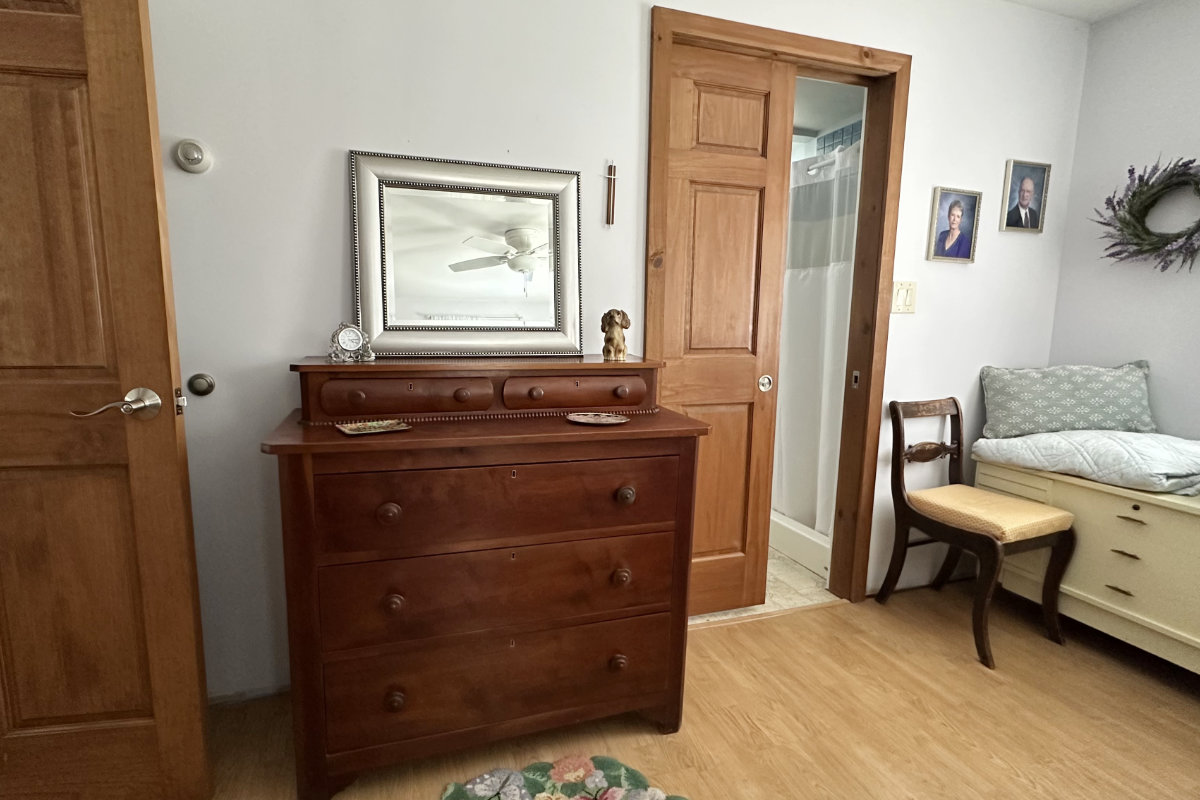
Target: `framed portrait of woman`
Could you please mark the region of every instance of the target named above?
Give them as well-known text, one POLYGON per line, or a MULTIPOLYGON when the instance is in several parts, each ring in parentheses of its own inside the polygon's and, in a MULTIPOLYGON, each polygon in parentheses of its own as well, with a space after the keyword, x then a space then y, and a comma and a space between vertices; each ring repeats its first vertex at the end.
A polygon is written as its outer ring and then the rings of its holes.
POLYGON ((969 263, 974 261, 981 193, 973 191, 934 186, 927 260, 951 261, 969 263))
POLYGON ((1044 230, 1044 215, 1051 164, 1011 160, 1007 162, 1004 185, 1005 202, 1001 210, 1000 231, 1040 233, 1044 230))

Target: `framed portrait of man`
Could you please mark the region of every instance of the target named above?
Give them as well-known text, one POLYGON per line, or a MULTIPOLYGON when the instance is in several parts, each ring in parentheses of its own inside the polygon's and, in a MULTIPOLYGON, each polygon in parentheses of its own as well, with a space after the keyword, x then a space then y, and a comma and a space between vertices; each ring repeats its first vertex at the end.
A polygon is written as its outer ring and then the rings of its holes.
POLYGON ((981 193, 967 190, 934 187, 927 260, 969 263, 974 261, 981 193))
POLYGON ((1002 206, 1000 231, 1040 233, 1044 230, 1044 220, 1048 183, 1051 165, 1010 159, 1007 163, 1004 184, 1005 202, 1002 206))

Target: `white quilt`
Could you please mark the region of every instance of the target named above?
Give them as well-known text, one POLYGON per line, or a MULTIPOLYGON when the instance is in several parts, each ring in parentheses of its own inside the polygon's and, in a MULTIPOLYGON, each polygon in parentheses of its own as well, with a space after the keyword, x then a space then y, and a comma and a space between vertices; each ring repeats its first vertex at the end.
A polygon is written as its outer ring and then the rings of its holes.
POLYGON ((1167 492, 1191 496, 1200 495, 1200 442, 1162 434, 1114 431, 1079 430, 1036 434, 1004 439, 980 439, 973 444, 972 453, 977 458, 995 463, 1074 475, 1112 485, 1152 492, 1167 492))

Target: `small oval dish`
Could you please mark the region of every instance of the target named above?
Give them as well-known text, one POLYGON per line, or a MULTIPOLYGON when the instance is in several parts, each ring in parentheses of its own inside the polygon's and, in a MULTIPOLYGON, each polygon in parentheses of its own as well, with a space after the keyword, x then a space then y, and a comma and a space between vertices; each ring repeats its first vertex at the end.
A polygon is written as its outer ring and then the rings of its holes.
POLYGON ((612 425, 621 424, 629 421, 628 417, 618 414, 599 412, 579 412, 566 415, 566 419, 572 422, 580 424, 597 425, 612 425))
POLYGON ((409 430, 412 426, 399 420, 392 419, 359 422, 334 424, 336 428, 343 433, 349 435, 356 435, 402 431, 409 430))

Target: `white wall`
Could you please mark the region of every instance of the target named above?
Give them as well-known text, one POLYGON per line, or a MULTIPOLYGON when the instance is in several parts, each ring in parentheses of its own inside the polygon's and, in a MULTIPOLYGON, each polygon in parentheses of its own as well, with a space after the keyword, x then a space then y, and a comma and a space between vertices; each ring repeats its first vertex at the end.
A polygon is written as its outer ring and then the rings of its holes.
MULTIPOLYGON (((166 190, 183 373, 210 372, 219 381, 215 394, 191 401, 187 420, 209 690, 215 696, 266 691, 286 684, 286 638, 275 463, 258 451, 258 442, 299 400, 289 361, 324 350, 329 332, 352 313, 346 150, 355 149, 579 170, 582 174, 584 320, 614 305, 632 311, 631 351, 641 350, 649 59, 649 4, 643 0, 445 0, 441 2, 244 0, 150 0, 163 151, 184 136, 205 139, 217 161, 211 172, 196 176, 168 165, 166 190), (603 227, 603 169, 610 158, 621 173, 615 226, 603 227)), ((918 312, 893 318, 885 398, 962 397, 976 433, 982 424, 977 375, 982 364, 1045 364, 1067 214, 1050 213, 1043 236, 998 233, 1005 158, 1053 163, 1052 194, 1069 184, 1087 37, 1086 25, 996 0, 846 0, 835 7, 813 0, 693 0, 675 4, 684 10, 911 54, 913 66, 897 244, 896 279, 918 281, 918 312), (933 185, 984 191, 976 263, 968 265, 924 261, 933 185), (1043 80, 1013 81, 1016 65, 1043 80)), ((890 445, 884 424, 870 585, 878 585, 889 549, 891 514, 885 469, 890 445)), ((931 554, 914 550, 906 585, 929 579, 931 554)), ((599 325, 585 325, 585 350, 600 350, 599 325)))
MULTIPOLYGON (((1091 220, 1093 213, 1115 189, 1124 187, 1127 169, 1133 164, 1139 171, 1157 160, 1200 157, 1200 112, 1191 83, 1193 69, 1180 63, 1178 54, 1194 52, 1200 27, 1200 5, 1193 0, 1168 0, 1141 7, 1095 25, 1091 34, 1067 224, 1067 246, 1063 259, 1050 362, 1113 365, 1140 358, 1149 359, 1151 407, 1161 432, 1200 440, 1200 367, 1197 362, 1200 331, 1200 264, 1189 271, 1160 273, 1148 262, 1117 263, 1102 257, 1105 242, 1097 238, 1103 229, 1091 220)), ((1160 204, 1165 216, 1151 226, 1161 230, 1180 230, 1200 217, 1200 201, 1169 197, 1160 204)))

